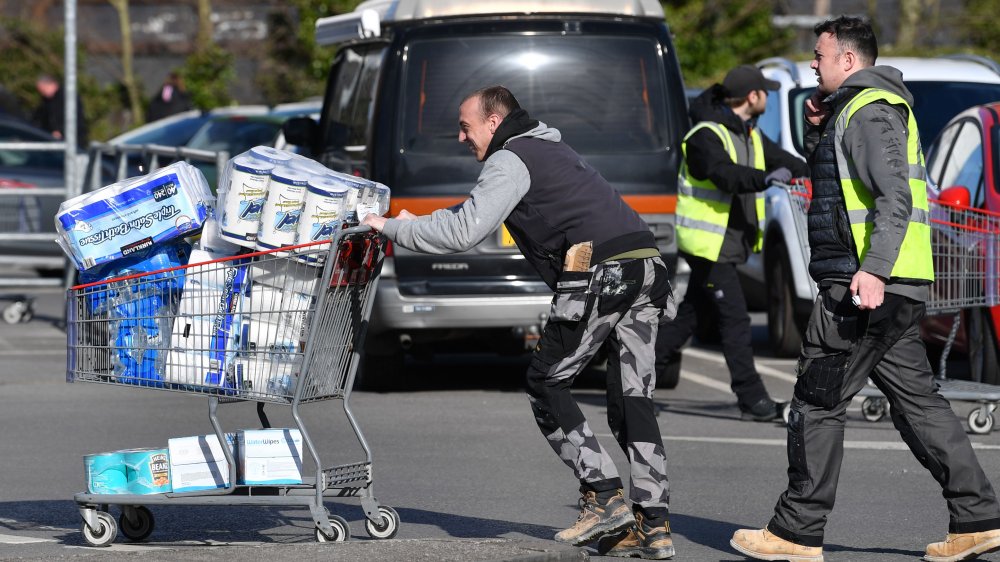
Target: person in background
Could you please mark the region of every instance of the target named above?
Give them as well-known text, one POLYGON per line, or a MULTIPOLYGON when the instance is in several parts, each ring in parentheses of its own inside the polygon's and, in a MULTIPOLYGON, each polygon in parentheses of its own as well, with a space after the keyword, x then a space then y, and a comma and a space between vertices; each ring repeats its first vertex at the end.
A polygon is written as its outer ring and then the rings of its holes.
POLYGON ((485 166, 466 202, 419 218, 403 210, 396 219, 367 215, 362 222, 382 232, 396 244, 414 251, 436 254, 468 251, 505 224, 520 250, 554 292, 549 318, 532 356, 527 375, 528 394, 536 422, 555 452, 579 480, 581 512, 575 525, 556 534, 555 540, 580 546, 601 539, 598 550, 612 556, 664 559, 675 555, 668 520, 668 486, 665 454, 652 399, 655 383, 653 343, 662 318, 673 317, 674 308, 667 270, 648 226, 599 173, 561 140, 561 132, 529 117, 509 90, 497 85, 472 92, 459 106, 459 137, 485 166), (609 454, 604 450, 570 391, 573 381, 605 341, 609 346, 607 397, 608 423, 630 463, 630 508, 623 495, 623 482, 609 454))
POLYGON ((692 102, 690 111, 693 127, 682 143, 683 156, 676 213, 678 248, 691 270, 686 292, 675 319, 661 328, 656 342, 658 375, 669 371, 668 379, 675 381, 680 367, 681 349, 694 332, 698 323, 714 316, 718 321, 723 351, 742 418, 757 421, 769 421, 781 418, 783 405, 771 399, 755 367, 751 339, 751 323, 736 267, 746 262, 750 253, 760 251, 764 213, 763 191, 774 182, 788 183, 793 177, 805 177, 809 170, 804 161, 784 150, 760 133, 756 125, 757 118, 765 112, 768 91, 778 89, 780 83, 765 78, 759 69, 749 64, 731 69, 721 84, 715 84, 692 102), (717 314, 708 314, 709 307, 717 314))
MULTIPOLYGON (((65 99, 63 89, 59 81, 51 75, 43 74, 36 79, 36 88, 42 99, 34 113, 33 120, 36 125, 49 132, 58 139, 62 140, 64 136, 65 124, 65 99)), ((81 98, 77 94, 77 143, 80 148, 86 148, 88 141, 88 133, 84 109, 81 98)))
POLYGON ((147 121, 151 122, 171 115, 192 109, 193 105, 190 96, 185 88, 183 78, 176 72, 170 72, 158 92, 151 98, 147 113, 147 121))
MULTIPOLYGON (((917 460, 926 468, 941 487, 950 518, 946 540, 927 545, 924 560, 931 562, 953 562, 1000 549, 1000 503, 948 401, 939 394, 919 331, 934 274, 924 160, 912 107, 913 99, 898 68, 874 65, 879 51, 871 25, 862 18, 843 16, 817 24, 813 65, 819 89, 804 103, 813 192, 808 218, 810 273, 820 288, 804 337, 787 428, 788 482, 765 529, 739 529, 730 540, 733 548, 750 557, 765 560, 823 561, 824 529, 834 505, 842 463, 846 409, 869 377, 888 399, 893 424, 917 460)), ((873 523, 885 526, 885 518, 873 512, 873 523)))

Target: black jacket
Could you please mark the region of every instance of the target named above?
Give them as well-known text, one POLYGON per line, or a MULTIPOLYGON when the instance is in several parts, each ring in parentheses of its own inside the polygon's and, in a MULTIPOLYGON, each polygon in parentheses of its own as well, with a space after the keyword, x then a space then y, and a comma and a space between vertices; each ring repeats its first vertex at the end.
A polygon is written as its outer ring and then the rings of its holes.
MULTIPOLYGON (((65 136, 65 98, 64 91, 61 86, 51 98, 43 98, 40 104, 35 111, 33 118, 34 122, 42 129, 52 133, 58 131, 61 135, 65 136)), ((77 99, 77 143, 80 148, 86 148, 89 136, 82 102, 78 94, 77 99)))
MULTIPOLYGON (((755 239, 757 216, 755 205, 755 193, 767 189, 764 179, 769 171, 782 167, 788 168, 795 177, 809 177, 809 167, 804 161, 781 148, 765 136, 761 135, 762 147, 766 170, 762 171, 733 162, 718 136, 710 130, 704 129, 694 134, 687 142, 686 159, 689 174, 696 179, 710 179, 718 189, 735 195, 723 245, 718 261, 726 263, 744 263, 751 252, 755 239)), ((743 139, 743 144, 747 145, 751 128, 755 126, 755 122, 745 122, 722 103, 720 87, 716 85, 705 91, 692 102, 689 113, 693 124, 708 121, 722 124, 736 137, 743 139)))

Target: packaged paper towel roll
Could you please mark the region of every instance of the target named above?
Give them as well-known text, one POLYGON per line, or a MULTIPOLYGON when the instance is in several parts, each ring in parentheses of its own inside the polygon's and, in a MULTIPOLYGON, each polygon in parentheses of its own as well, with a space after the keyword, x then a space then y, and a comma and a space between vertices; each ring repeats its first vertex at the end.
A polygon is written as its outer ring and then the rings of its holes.
MULTIPOLYGON (((335 233, 342 228, 349 196, 357 190, 343 183, 328 177, 314 177, 309 181, 299 225, 296 242, 298 244, 332 239, 335 233)), ((310 263, 322 261, 321 254, 316 253, 321 247, 314 247, 303 251, 309 252, 301 256, 302 260, 310 263)))
POLYGON ((284 165, 289 163, 295 156, 295 155, 282 150, 267 146, 255 146, 248 151, 251 157, 277 165, 284 165))
POLYGON ((308 181, 310 177, 306 172, 287 166, 279 166, 272 171, 265 202, 261 214, 260 226, 258 231, 256 249, 263 251, 294 245, 308 181))
POLYGON ((222 204, 222 220, 221 233, 222 237, 235 244, 246 247, 255 248, 261 213, 266 197, 269 180, 275 164, 246 155, 240 155, 232 160, 232 168, 228 176, 229 183, 222 204))

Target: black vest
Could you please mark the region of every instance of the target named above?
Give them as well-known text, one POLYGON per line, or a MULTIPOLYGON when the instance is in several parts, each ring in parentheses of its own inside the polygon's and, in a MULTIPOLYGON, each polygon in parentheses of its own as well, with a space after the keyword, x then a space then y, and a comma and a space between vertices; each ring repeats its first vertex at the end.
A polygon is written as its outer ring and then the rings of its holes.
POLYGON ((813 192, 808 214, 808 236, 811 253, 809 268, 810 275, 817 282, 836 279, 849 279, 859 270, 860 264, 855 250, 838 171, 835 141, 836 121, 841 111, 856 94, 843 97, 832 110, 823 127, 822 135, 810 159, 813 192))
POLYGON ((644 221, 619 195, 603 177, 566 144, 527 137, 518 137, 508 142, 505 147, 518 156, 528 169, 531 181, 529 189, 507 218, 505 224, 522 253, 535 268, 549 287, 554 290, 568 250, 574 244, 589 241, 593 243, 592 263, 598 263, 614 255, 641 248, 656 248, 655 239, 644 221))

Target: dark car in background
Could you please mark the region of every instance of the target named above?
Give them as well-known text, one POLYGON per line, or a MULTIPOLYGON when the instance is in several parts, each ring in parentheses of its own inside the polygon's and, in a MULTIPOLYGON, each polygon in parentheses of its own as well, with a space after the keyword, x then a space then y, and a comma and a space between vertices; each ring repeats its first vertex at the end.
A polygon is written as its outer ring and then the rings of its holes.
MULTIPOLYGON (((501 83, 509 88, 532 116, 561 131, 564 140, 598 170, 647 221, 670 268, 675 263, 674 214, 680 141, 688 126, 684 84, 659 1, 579 0, 574 3, 428 0, 417 3, 373 1, 362 3, 353 13, 317 21, 317 43, 338 45, 319 123, 293 119, 285 128, 290 141, 310 147, 313 157, 330 168, 380 181, 392 189, 391 215, 404 208, 419 215, 465 201, 482 167, 458 139, 458 108, 465 95, 480 87, 501 83)), ((423 255, 395 247, 384 262, 366 342, 368 356, 360 381, 370 388, 392 385, 401 379, 403 354, 461 349, 519 353, 532 346, 549 312, 551 292, 518 250, 503 227, 472 250, 452 255, 423 255)))
MULTIPOLYGON (((7 188, 64 188, 65 152, 59 151, 12 149, 0 149, 0 190, 7 188)), ((0 233, 51 233, 55 239, 54 217, 64 197, 53 195, 38 196, 27 194, 0 198, 0 233)), ((61 269, 64 265, 62 252, 54 242, 37 240, 0 241, 0 255, 14 257, 14 261, 45 269, 61 269)), ((0 114, 0 142, 22 142, 45 143, 60 142, 49 133, 19 119, 0 114)))

